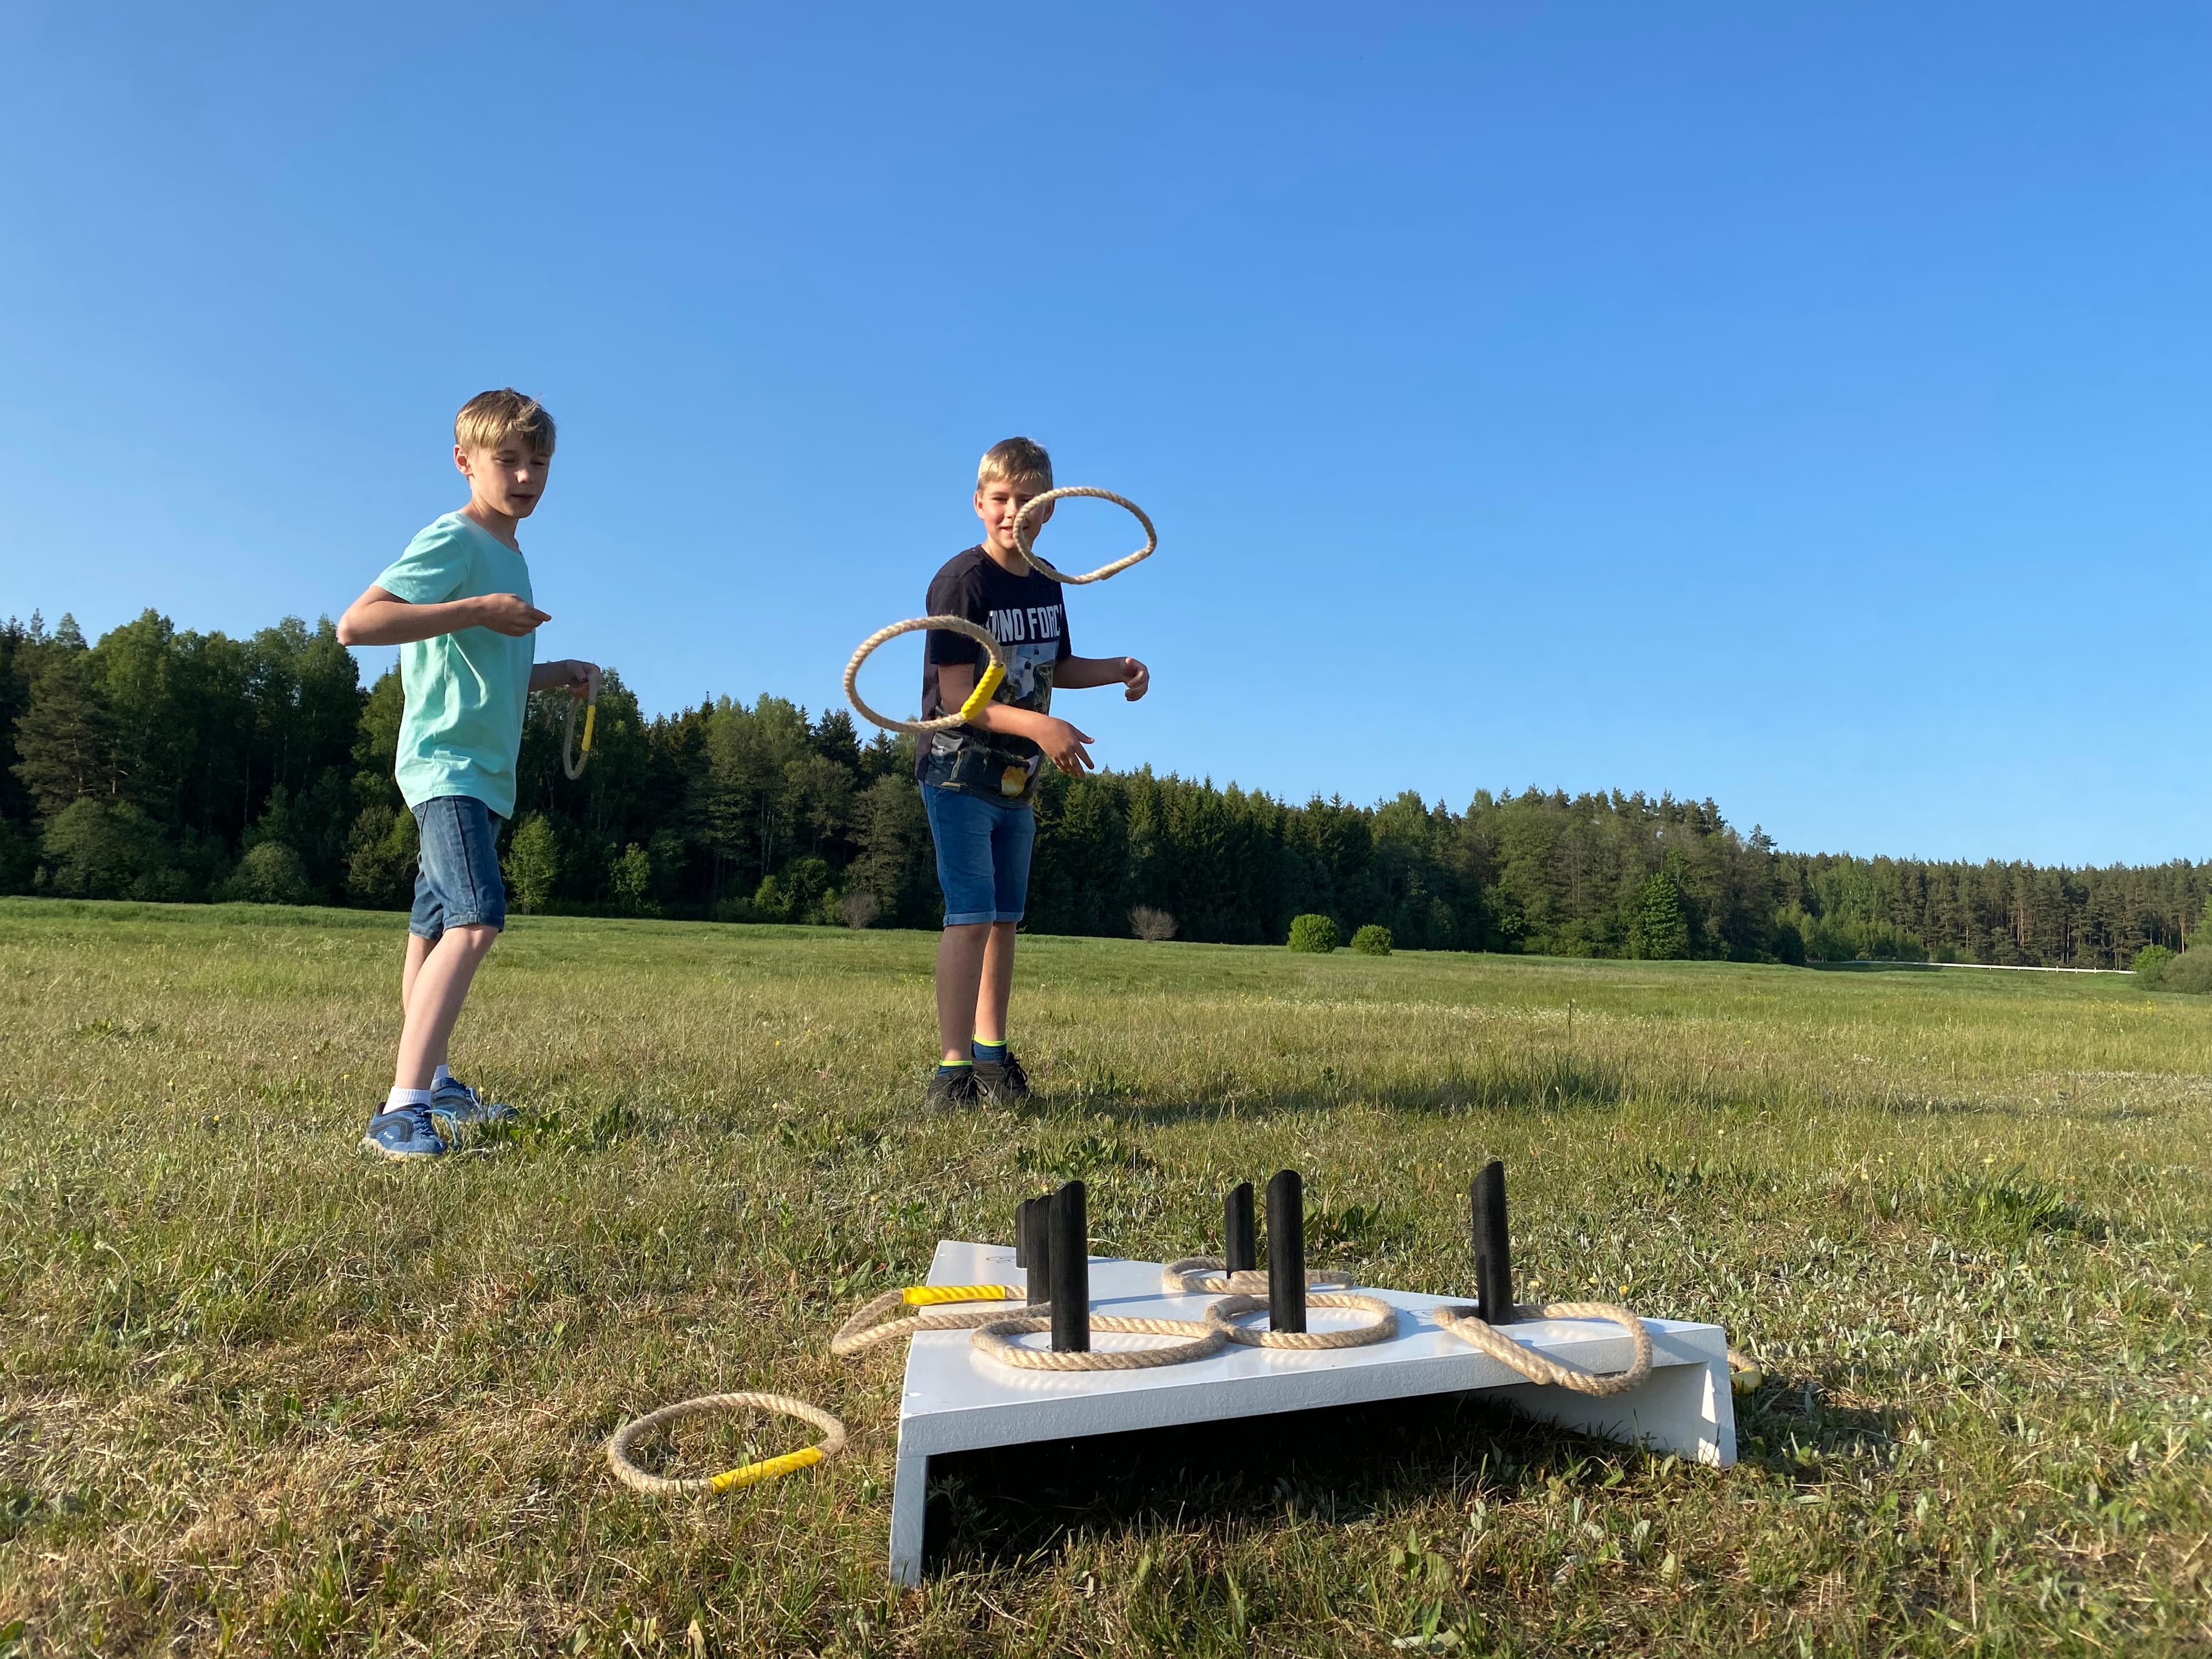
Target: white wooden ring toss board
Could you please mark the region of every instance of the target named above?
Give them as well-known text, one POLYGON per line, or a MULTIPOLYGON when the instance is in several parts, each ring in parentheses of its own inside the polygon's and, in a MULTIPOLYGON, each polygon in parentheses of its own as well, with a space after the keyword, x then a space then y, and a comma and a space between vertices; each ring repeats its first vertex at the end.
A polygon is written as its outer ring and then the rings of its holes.
MULTIPOLYGON (((1479 1391, 1548 1421, 1724 1469, 1735 1462, 1735 1421, 1724 1331, 1714 1325, 1645 1318, 1653 1348, 1652 1371, 1638 1389, 1601 1398, 1532 1382, 1438 1327, 1429 1310, 1472 1300, 1360 1288, 1398 1310, 1398 1332, 1390 1340, 1364 1346, 1304 1352, 1228 1345, 1212 1357, 1148 1370, 1067 1373, 1012 1370, 974 1353, 967 1330, 917 1331, 909 1345, 901 1404, 890 1553, 890 1577, 909 1585, 921 1578, 930 1458, 943 1454, 1403 1398, 1479 1391)), ((1203 1321, 1211 1296, 1165 1293, 1161 1264, 1090 1257, 1091 1306, 1100 1315, 1203 1321)), ((1522 1320, 1501 1328, 1517 1341, 1589 1371, 1626 1368, 1632 1344, 1619 1326, 1595 1320, 1522 1320)), ((927 1282, 934 1285, 1015 1282, 1020 1278, 1012 1247, 945 1240, 939 1243, 927 1282)), ((1309 1316, 1316 1330, 1366 1322, 1370 1315, 1313 1305, 1309 1316)), ((1093 1347, 1113 1346, 1119 1339, 1102 1332, 1093 1347)))

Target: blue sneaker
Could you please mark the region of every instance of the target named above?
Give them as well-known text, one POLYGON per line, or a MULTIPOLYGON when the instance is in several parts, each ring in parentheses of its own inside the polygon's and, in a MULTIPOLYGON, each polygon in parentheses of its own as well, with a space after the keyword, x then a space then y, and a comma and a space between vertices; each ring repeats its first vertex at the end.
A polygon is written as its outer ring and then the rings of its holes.
POLYGON ((429 1111, 449 1138, 462 1127, 483 1127, 510 1121, 519 1115, 512 1106, 484 1100, 471 1086, 449 1075, 446 1081, 434 1085, 429 1111))
POLYGON ((371 1120, 362 1139, 363 1146, 386 1158, 397 1161, 434 1159, 445 1154, 448 1146, 434 1128, 428 1109, 417 1106, 404 1106, 377 1113, 371 1120))

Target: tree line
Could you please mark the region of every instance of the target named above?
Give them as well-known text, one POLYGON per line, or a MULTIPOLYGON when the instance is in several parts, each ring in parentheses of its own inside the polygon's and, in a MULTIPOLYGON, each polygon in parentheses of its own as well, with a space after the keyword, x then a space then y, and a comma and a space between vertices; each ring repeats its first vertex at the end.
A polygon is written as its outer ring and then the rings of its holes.
MULTIPOLYGON (((1727 823, 1715 803, 1635 794, 1477 791, 1460 811, 1409 793, 1369 807, 1317 798, 1296 805, 1261 793, 1142 770, 1070 779, 1048 770, 1037 798, 1039 824, 1026 926, 1037 932, 1279 945, 1300 914, 1328 915, 1345 935, 1379 923, 1401 948, 1790 962, 1932 958, 2024 965, 2127 967, 2145 945, 2183 946, 2204 915, 2212 872, 2195 863, 2076 869, 1786 853, 1727 823)), ((331 625, 288 618, 244 640, 179 629, 153 611, 89 643, 71 619, 0 624, 0 891, 58 896, 405 907, 412 890, 416 828, 392 780, 403 700, 396 672, 368 687, 331 625)), ((534 698, 524 732, 516 818, 503 837, 512 898, 522 908, 723 921, 937 927, 942 915, 908 738, 860 737, 843 709, 813 714, 781 697, 723 698, 651 718, 612 673, 603 688, 590 766, 572 782, 559 764, 564 693, 534 698)))

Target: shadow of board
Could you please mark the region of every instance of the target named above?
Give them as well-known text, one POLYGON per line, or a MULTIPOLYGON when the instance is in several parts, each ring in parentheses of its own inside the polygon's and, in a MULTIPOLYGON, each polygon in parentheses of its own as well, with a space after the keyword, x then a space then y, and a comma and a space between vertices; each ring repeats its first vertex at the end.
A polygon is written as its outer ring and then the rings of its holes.
POLYGON ((1522 1417, 1500 1402, 1470 1395, 1394 1401, 933 1456, 925 1518, 924 1572, 1022 1568, 1049 1572, 1059 1546, 1073 1537, 1268 1527, 1290 1515, 1345 1525, 1382 1510, 1447 1497, 1459 1502, 1474 1491, 1541 1492, 1553 1475, 1583 1468, 1634 1464, 1644 1453, 1522 1417))
POLYGON ((1523 1066, 1495 1076, 1447 1078, 1431 1085, 1369 1088, 1352 1078, 1338 1083, 1274 1090, 1263 1097, 1200 1093, 1170 1098, 1086 1094, 1079 1090, 1060 1091, 1030 1110, 1037 1116, 1098 1115, 1146 1127, 1214 1121, 1262 1121, 1279 1115, 1301 1115, 1361 1104, 1398 1115, 1450 1116, 1479 1112, 1548 1116, 1616 1111, 1632 1091, 1620 1071, 1569 1057, 1553 1064, 1523 1066))

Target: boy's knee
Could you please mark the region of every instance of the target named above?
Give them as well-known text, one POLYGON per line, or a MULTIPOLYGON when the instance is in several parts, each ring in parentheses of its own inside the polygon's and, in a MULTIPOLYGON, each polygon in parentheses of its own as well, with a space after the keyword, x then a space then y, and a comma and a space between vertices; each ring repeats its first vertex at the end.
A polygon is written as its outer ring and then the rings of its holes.
POLYGON ((441 937, 441 943, 448 941, 474 955, 480 956, 489 951, 498 938, 501 930, 497 927, 483 924, 472 924, 448 927, 441 937))

